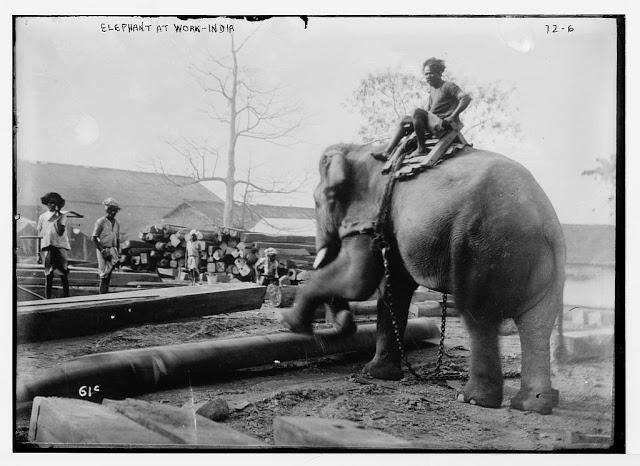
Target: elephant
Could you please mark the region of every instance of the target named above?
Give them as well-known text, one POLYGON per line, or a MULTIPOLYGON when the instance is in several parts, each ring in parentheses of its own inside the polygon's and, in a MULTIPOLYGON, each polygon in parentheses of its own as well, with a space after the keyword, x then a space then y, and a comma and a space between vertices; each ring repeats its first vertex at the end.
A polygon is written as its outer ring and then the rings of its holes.
MULTIPOLYGON (((558 402, 558 391, 552 388, 550 372, 550 339, 555 320, 562 312, 566 251, 564 237, 557 215, 548 198, 529 171, 515 161, 497 153, 466 146, 454 156, 411 179, 395 183, 387 209, 386 229, 389 240, 388 279, 392 292, 394 322, 382 302, 384 296, 378 297, 376 353, 363 370, 375 378, 394 380, 402 378, 401 357, 393 327, 402 335, 406 326, 412 295, 418 286, 453 295, 470 338, 469 379, 458 396, 458 401, 494 408, 500 407, 503 400, 503 377, 499 352, 499 327, 505 318, 515 319, 521 344, 521 387, 510 402, 511 408, 548 414, 558 402)), ((314 192, 317 225, 316 242, 316 268, 309 282, 299 290, 293 308, 281 311, 280 321, 293 332, 312 333, 313 312, 319 305, 329 303, 340 329, 354 330, 353 318, 348 311, 348 301, 368 300, 385 279, 385 266, 376 235, 384 192, 389 176, 382 173, 382 164, 370 157, 371 145, 337 144, 325 149, 319 164, 320 181, 314 192)))

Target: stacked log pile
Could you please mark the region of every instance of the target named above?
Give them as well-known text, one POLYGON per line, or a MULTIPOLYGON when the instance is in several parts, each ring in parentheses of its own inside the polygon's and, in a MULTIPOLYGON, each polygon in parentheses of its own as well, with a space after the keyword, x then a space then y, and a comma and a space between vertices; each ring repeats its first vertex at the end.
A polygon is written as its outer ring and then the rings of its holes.
MULTIPOLYGON (((165 225, 150 225, 138 234, 139 240, 127 240, 122 245, 121 264, 136 270, 157 271, 159 275, 167 277, 177 277, 187 264, 186 240, 191 228, 167 224, 165 225)), ((207 230, 199 230, 197 236, 201 251, 199 266, 199 271, 203 273, 208 272, 214 274, 230 274, 234 276, 243 277, 248 274, 243 266, 244 262, 236 260, 244 255, 244 245, 240 243, 238 230, 222 228, 207 230)))
POLYGON ((241 240, 258 257, 263 257, 266 249, 271 247, 276 249, 278 253, 277 258, 280 264, 279 277, 287 276, 289 284, 297 284, 306 280, 313 267, 316 253, 314 236, 274 235, 270 235, 252 232, 242 232, 240 235, 241 240))
MULTIPOLYGON (((315 258, 315 238, 308 236, 278 236, 247 232, 229 228, 216 228, 208 230, 198 230, 198 239, 202 250, 198 272, 247 281, 254 281, 254 266, 258 259, 264 256, 265 249, 272 247, 277 249, 280 266, 279 275, 288 277, 291 283, 302 281, 311 269, 315 258)), ((136 271, 158 272, 159 276, 177 278, 184 269, 187 261, 186 241, 191 228, 167 224, 149 226, 139 233, 138 240, 128 240, 122 243, 121 265, 136 271)))

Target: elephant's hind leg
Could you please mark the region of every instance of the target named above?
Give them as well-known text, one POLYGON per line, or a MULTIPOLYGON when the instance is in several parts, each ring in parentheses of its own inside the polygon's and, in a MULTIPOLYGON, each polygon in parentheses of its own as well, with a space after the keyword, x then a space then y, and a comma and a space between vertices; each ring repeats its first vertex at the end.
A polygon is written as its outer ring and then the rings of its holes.
POLYGON ((535 307, 514 319, 519 331, 521 346, 522 361, 521 374, 521 388, 517 395, 511 399, 511 407, 515 409, 538 412, 542 414, 550 414, 553 407, 558 404, 558 391, 551 388, 550 369, 550 338, 554 322, 557 314, 556 310, 561 306, 557 301, 562 299, 552 295, 547 297, 535 307))
POLYGON ((470 335, 471 349, 471 355, 468 381, 458 396, 458 401, 474 404, 479 406, 496 408, 501 406, 503 397, 503 379, 499 351, 498 334, 499 322, 476 321, 472 315, 465 315, 465 322, 470 335))

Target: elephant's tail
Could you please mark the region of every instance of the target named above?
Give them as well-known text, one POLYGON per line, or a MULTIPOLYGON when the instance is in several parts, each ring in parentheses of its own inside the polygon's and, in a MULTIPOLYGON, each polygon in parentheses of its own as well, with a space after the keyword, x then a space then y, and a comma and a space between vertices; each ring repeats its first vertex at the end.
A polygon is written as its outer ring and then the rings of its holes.
POLYGON ((556 318, 557 320, 557 331, 554 358, 558 363, 563 363, 566 359, 567 353, 563 331, 564 309, 564 301, 563 296, 564 292, 566 251, 564 236, 559 225, 555 228, 545 228, 545 237, 554 255, 554 273, 552 279, 552 292, 556 294, 558 310, 556 318))
POLYGON ((558 314, 556 344, 554 354, 554 359, 559 363, 564 363, 567 357, 567 353, 565 343, 563 332, 563 320, 564 308, 563 306, 558 314))

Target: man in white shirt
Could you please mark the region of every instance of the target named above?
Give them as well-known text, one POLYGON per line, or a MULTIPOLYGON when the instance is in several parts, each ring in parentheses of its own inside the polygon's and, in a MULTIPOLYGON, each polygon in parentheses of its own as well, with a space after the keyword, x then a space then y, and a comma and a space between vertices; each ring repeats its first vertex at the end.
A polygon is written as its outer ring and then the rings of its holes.
POLYGON ((92 235, 92 239, 97 249, 98 271, 100 281, 99 292, 101 294, 107 293, 109 288, 111 274, 114 268, 119 262, 119 245, 120 226, 115 217, 120 208, 118 202, 112 198, 107 198, 102 202, 105 207, 106 215, 97 220, 92 235))
POLYGON ((54 272, 56 269, 62 273, 61 279, 63 288, 63 297, 69 297, 68 264, 68 252, 70 249, 70 245, 66 230, 67 220, 66 215, 61 212, 61 208, 65 205, 65 201, 57 192, 51 192, 44 195, 41 199, 42 204, 46 205, 48 210, 39 216, 37 226, 38 235, 41 239, 41 251, 44 263, 45 283, 45 298, 50 299, 52 295, 52 291, 54 272))

